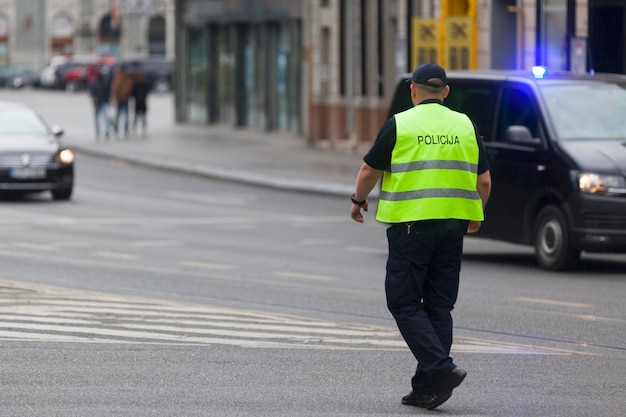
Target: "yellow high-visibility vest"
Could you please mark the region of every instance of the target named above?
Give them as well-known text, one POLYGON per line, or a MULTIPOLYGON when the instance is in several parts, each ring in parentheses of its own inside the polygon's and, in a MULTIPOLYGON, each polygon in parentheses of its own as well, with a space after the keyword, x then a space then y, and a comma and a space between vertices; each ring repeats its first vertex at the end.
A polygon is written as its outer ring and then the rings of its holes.
POLYGON ((438 103, 424 103, 395 115, 396 129, 396 143, 393 149, 390 167, 384 172, 376 219, 385 223, 398 223, 434 219, 455 219, 483 221, 482 202, 476 188, 479 151, 473 124, 466 115, 453 111, 438 103))

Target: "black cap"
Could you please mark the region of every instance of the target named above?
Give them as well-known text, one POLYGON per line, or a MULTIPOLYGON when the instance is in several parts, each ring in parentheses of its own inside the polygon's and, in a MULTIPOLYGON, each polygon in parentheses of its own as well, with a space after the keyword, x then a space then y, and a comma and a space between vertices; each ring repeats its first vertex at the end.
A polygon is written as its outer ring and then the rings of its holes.
POLYGON ((440 66, 434 63, 426 63, 418 66, 413 73, 411 79, 412 83, 421 84, 432 87, 439 88, 444 88, 447 84, 447 76, 445 70, 440 66), (436 83, 428 81, 432 79, 436 79, 441 82, 436 83))

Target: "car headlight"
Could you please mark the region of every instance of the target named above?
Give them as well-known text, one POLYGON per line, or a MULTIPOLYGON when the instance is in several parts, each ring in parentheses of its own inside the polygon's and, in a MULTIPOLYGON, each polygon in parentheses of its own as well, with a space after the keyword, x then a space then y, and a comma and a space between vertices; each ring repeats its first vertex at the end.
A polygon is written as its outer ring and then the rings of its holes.
POLYGON ((588 172, 584 172, 582 173, 577 173, 577 181, 579 190, 583 193, 591 194, 612 195, 622 195, 626 194, 626 179, 622 176, 610 175, 588 172))
POLYGON ((63 149, 63 150, 59 152, 56 156, 56 161, 65 164, 69 164, 73 162, 74 160, 74 153, 69 149, 63 149))

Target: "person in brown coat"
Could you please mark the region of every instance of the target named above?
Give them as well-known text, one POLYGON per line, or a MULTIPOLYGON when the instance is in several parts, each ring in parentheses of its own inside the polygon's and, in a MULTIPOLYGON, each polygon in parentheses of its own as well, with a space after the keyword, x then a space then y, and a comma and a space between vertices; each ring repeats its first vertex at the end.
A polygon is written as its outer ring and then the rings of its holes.
POLYGON ((124 133, 125 137, 128 137, 129 129, 129 100, 132 95, 134 80, 128 73, 125 67, 121 65, 116 72, 112 81, 111 89, 112 97, 116 104, 117 109, 114 124, 115 131, 117 134, 121 115, 123 114, 125 119, 124 122, 124 133))

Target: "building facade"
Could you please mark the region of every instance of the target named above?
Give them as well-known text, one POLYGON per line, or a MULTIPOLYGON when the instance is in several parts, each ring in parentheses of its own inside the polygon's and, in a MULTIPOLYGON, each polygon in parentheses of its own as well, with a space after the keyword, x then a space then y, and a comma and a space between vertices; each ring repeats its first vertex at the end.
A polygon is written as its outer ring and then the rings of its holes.
POLYGON ((0 0, 0 64, 27 64, 40 67, 54 55, 65 54, 127 56, 136 55, 163 55, 173 58, 175 54, 174 47, 174 0, 0 0))
POLYGON ((304 15, 306 0, 259 1, 247 0, 224 1, 198 0, 177 0, 177 8, 177 107, 177 120, 198 123, 218 123, 240 127, 247 126, 270 131, 301 131, 302 98, 304 94, 302 82, 303 76, 304 15))
POLYGON ((437 61, 449 69, 528 69, 537 64, 561 70, 615 72, 626 73, 625 41, 626 0, 261 0, 176 0, 177 121, 202 124, 224 124, 239 128, 295 132, 311 141, 327 141, 334 145, 356 146, 373 141, 380 126, 388 116, 386 111, 398 79, 421 62, 437 61))

